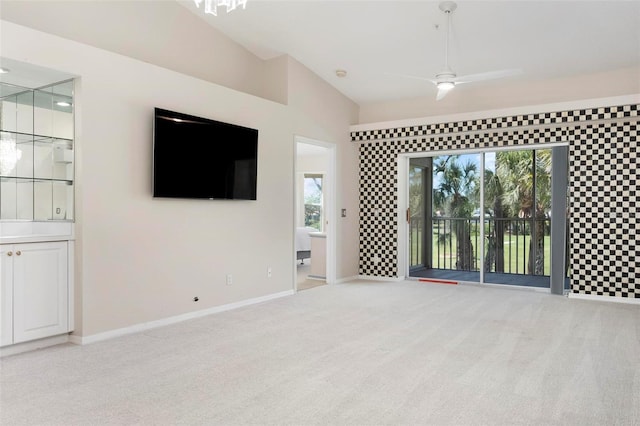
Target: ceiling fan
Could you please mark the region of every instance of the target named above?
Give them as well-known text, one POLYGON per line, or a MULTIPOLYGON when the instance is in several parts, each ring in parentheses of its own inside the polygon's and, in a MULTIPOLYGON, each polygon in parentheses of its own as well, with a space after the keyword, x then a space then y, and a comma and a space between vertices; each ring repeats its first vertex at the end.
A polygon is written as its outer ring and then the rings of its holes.
POLYGON ((408 76, 406 77, 416 78, 432 82, 438 89, 436 100, 440 100, 446 96, 453 88, 460 84, 500 78, 516 75, 522 73, 522 69, 510 69, 459 76, 449 67, 449 39, 452 13, 456 10, 457 4, 453 1, 444 1, 439 4, 439 9, 443 11, 447 17, 445 55, 445 64, 444 69, 440 72, 432 79, 421 77, 408 76))

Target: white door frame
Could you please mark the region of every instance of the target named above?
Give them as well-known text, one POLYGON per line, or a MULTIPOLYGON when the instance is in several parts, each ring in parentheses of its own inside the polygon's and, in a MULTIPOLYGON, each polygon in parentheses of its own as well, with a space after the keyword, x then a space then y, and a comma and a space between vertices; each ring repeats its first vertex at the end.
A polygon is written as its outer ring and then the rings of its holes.
POLYGON ((398 236, 397 234, 398 246, 398 251, 396 269, 398 272, 398 279, 403 280, 409 277, 409 262, 408 257, 410 240, 409 236, 410 228, 406 217, 406 213, 409 207, 409 162, 411 157, 417 157, 417 155, 407 154, 399 154, 397 158, 397 180, 398 196, 397 224, 398 236))
MULTIPOLYGON (((297 167, 297 155, 298 143, 302 143, 321 147, 327 149, 328 159, 326 174, 323 179, 323 193, 326 204, 324 209, 325 217, 325 222, 324 227, 326 235, 326 284, 334 284, 336 281, 336 237, 337 233, 336 188, 336 145, 332 143, 313 139, 298 135, 294 135, 294 168, 293 172, 294 180, 294 212, 293 235, 295 236, 297 224, 295 211, 299 202, 295 183, 298 176, 297 167)), ((295 265, 297 263, 295 255, 295 237, 292 250, 294 262, 293 274, 294 290, 297 291, 297 277, 295 265)))

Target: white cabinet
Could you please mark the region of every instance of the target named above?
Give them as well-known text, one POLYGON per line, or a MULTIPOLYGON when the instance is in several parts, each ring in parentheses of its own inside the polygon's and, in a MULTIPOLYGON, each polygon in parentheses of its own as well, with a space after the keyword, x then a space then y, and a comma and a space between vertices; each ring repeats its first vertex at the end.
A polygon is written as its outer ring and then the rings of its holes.
POLYGON ((0 345, 3 346, 66 333, 70 331, 68 252, 69 242, 55 242, 7 244, 0 245, 1 260, 0 265, 1 290, 0 299, 0 345))

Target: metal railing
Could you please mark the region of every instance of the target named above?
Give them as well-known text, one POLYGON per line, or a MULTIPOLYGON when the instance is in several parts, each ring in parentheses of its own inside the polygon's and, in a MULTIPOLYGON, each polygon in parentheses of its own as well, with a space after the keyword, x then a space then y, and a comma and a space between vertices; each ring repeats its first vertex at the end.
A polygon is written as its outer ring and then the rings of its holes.
MULTIPOLYGON (((550 218, 484 218, 484 220, 485 252, 485 272, 497 272, 511 274, 549 275, 550 266, 549 251, 550 218), (502 244, 495 238, 502 233, 502 244), (532 230, 537 236, 532 244, 532 230), (502 254, 502 263, 499 259, 502 254)), ((480 231, 481 221, 480 217, 466 218, 458 218, 437 216, 432 218, 430 228, 425 228, 420 217, 412 217, 410 223, 410 266, 421 266, 426 263, 427 267, 439 269, 475 271, 480 271, 480 231), (424 235, 425 229, 431 229, 431 235, 424 235), (459 245, 459 238, 463 238, 463 243, 459 245)))

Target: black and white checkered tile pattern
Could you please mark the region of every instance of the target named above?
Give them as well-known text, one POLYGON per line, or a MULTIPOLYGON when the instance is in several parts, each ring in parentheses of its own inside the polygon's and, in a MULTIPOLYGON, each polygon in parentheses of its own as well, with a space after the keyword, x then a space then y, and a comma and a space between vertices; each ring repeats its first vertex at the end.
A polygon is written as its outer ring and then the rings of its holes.
POLYGON ((581 127, 578 140, 570 145, 570 206, 571 210, 570 233, 570 249, 572 289, 577 293, 623 297, 640 298, 640 239, 639 235, 640 205, 638 191, 640 187, 638 172, 638 143, 639 123, 634 122, 581 127))
POLYGON ((638 123, 640 104, 506 117, 357 132, 352 132, 352 141, 361 142, 360 151, 360 259, 359 274, 368 276, 398 277, 396 265, 398 249, 396 219, 398 209, 396 172, 397 154, 406 153, 494 148, 509 146, 528 146, 556 142, 569 142, 570 242, 571 286, 574 293, 640 298, 640 250, 638 193, 640 184, 637 168, 638 162, 638 123), (613 122, 596 122, 596 120, 624 119, 613 122))
POLYGON ((538 114, 499 117, 478 120, 454 122, 386 129, 351 132, 351 139, 355 142, 370 141, 382 139, 403 139, 413 137, 420 137, 448 133, 475 132, 486 130, 503 130, 509 128, 561 123, 579 123, 588 121, 630 117, 638 117, 639 104, 611 107, 606 107, 538 114))

